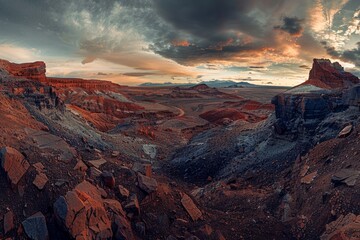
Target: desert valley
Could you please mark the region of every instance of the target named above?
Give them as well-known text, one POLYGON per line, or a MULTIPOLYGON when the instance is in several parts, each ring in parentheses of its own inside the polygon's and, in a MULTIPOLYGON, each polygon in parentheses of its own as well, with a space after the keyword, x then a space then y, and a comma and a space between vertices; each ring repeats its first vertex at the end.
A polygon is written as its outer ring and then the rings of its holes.
POLYGON ((360 240, 360 0, 78 0, 74 1, 50 0, 0 0, 0 240, 360 240))
POLYGON ((359 125, 360 87, 358 78, 347 72, 338 64, 325 59, 315 59, 307 81, 293 88, 241 86, 222 88, 212 88, 205 84, 167 87, 128 87, 105 81, 46 77, 45 62, 15 64, 4 60, 0 61, 1 85, 0 117, 1 139, 1 185, 2 195, 0 201, 1 239, 217 239, 355 239, 359 237, 359 158, 360 140, 359 125))

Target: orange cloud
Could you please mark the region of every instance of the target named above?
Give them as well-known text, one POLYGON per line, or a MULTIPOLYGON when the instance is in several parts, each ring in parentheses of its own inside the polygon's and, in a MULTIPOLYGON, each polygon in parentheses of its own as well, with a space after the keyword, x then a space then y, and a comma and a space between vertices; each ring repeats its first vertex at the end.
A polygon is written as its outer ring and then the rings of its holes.
POLYGON ((177 47, 181 46, 182 47, 186 47, 190 46, 190 43, 186 40, 174 40, 171 42, 173 46, 177 47))

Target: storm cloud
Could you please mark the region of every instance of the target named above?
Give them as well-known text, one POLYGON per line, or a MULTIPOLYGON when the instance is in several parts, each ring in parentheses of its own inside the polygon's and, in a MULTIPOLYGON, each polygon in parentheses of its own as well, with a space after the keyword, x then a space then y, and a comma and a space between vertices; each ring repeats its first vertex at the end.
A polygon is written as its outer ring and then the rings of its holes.
POLYGON ((304 19, 300 19, 296 17, 284 17, 283 20, 283 25, 279 26, 276 26, 273 28, 278 29, 284 31, 294 36, 301 36, 302 33, 304 29, 303 28, 302 24, 304 23, 304 19))
POLYGON ((352 62, 358 67, 360 67, 360 42, 357 42, 357 47, 350 50, 347 50, 343 52, 341 56, 342 58, 343 59, 347 61, 352 62))
MULTIPOLYGON (((284 67, 290 68, 289 73, 307 69, 298 67, 304 65, 309 66, 313 57, 329 57, 351 63, 359 67, 359 34, 360 2, 356 0, 286 0, 128 0, 110 0, 106 1, 90 0, 67 1, 43 0, 26 1, 22 0, 0 0, 0 48, 3 52, 0 56, 9 56, 9 60, 20 61, 24 59, 45 60, 49 62, 49 73, 58 73, 62 75, 83 69, 88 69, 95 64, 97 68, 93 74, 104 73, 101 77, 117 76, 135 72, 136 77, 145 77, 165 76, 169 79, 176 77, 196 80, 196 76, 202 75, 203 79, 215 77, 212 74, 223 66, 224 72, 235 73, 227 67, 232 66, 246 69, 251 66, 257 66, 261 69, 271 69, 270 76, 276 76, 284 67), (54 65, 59 63, 60 59, 66 67, 62 70, 54 65), (200 66, 215 64, 217 69, 204 68, 200 66), (69 65, 77 60, 78 64, 69 65), (145 71, 137 75, 138 70, 145 71)), ((233 76, 239 78, 248 78, 245 69, 241 76, 233 76)), ((259 72, 257 78, 263 77, 263 73, 259 72)))

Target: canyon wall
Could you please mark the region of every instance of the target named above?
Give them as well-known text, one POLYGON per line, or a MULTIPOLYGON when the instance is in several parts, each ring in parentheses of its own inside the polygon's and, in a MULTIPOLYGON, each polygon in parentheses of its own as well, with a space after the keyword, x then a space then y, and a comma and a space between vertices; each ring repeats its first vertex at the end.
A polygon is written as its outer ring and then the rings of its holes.
POLYGON ((34 80, 41 82, 46 82, 46 67, 45 63, 41 61, 30 63, 26 63, 20 64, 12 63, 8 61, 0 59, 0 68, 5 70, 8 74, 14 77, 19 77, 27 79, 34 80))

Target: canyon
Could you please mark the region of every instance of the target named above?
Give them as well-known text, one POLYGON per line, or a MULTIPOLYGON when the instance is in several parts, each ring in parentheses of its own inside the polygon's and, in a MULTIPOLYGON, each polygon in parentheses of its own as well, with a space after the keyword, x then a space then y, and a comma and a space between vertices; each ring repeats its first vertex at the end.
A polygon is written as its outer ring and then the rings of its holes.
POLYGON ((0 59, 0 162, 0 187, 2 194, 0 201, 0 239, 187 239, 209 239, 213 240, 236 239, 357 239, 360 235, 359 177, 360 173, 360 80, 337 63, 326 59, 314 59, 308 80, 294 88, 258 87, 211 88, 205 84, 190 86, 131 87, 100 80, 47 77, 45 62, 17 64, 0 59))

